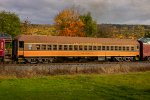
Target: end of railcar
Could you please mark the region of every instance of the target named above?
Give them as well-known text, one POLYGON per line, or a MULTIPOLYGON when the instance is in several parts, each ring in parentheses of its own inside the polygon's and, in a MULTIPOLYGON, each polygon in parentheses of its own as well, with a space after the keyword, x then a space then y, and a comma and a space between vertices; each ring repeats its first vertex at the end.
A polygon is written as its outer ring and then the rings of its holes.
POLYGON ((150 38, 141 38, 138 40, 140 44, 140 55, 142 62, 143 60, 150 61, 150 38))

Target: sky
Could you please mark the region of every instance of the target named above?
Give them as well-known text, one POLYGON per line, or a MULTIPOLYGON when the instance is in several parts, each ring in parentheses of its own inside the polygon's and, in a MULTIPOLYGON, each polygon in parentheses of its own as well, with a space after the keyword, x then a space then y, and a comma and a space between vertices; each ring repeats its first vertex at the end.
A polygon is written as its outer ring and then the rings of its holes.
POLYGON ((54 22, 53 20, 56 15, 62 10, 66 8, 74 6, 74 7, 78 8, 81 12, 82 13, 91 12, 91 14, 94 20, 99 24, 141 24, 150 25, 150 0, 0 0, 0 11, 6 10, 4 11, 14 12, 19 16, 22 21, 28 18, 29 21, 34 24, 53 24, 54 22))

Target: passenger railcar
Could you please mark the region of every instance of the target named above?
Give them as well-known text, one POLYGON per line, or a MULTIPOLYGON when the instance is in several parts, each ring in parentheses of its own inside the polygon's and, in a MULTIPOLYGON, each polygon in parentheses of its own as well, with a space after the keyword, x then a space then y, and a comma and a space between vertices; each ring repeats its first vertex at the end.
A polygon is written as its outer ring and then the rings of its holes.
POLYGON ((139 49, 140 45, 139 45, 138 41, 130 39, 126 39, 106 38, 101 38, 81 37, 75 37, 55 36, 41 36, 25 35, 21 35, 17 37, 16 37, 13 42, 13 58, 19 61, 32 62, 51 62, 55 61, 59 59, 63 60, 67 59, 71 59, 74 61, 82 61, 95 60, 102 61, 100 60, 120 61, 131 61, 136 60, 139 56, 140 54, 139 49))

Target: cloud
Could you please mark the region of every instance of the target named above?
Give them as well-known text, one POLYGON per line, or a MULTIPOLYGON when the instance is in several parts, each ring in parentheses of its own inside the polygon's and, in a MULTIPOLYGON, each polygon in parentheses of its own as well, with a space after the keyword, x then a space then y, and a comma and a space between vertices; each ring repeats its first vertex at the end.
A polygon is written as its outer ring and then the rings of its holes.
POLYGON ((53 23, 53 19, 58 13, 58 12, 67 7, 74 6, 79 7, 83 13, 84 12, 90 11, 94 19, 99 23, 103 23, 122 24, 150 24, 149 22, 150 18, 150 0, 85 0, 87 1, 83 0, 0 0, 0 10, 4 10, 14 12, 18 14, 22 20, 26 19, 28 17, 31 22, 34 23, 47 24, 51 24, 53 23))
POLYGON ((128 24, 128 21, 133 20, 132 23, 133 24, 140 24, 149 20, 150 18, 150 0, 118 0, 96 0, 90 1, 92 0, 86 0, 88 1, 84 3, 83 1, 78 2, 79 5, 85 9, 90 11, 95 19, 100 23, 113 23, 128 24), (139 21, 135 21, 134 23, 134 20, 138 20, 139 21))

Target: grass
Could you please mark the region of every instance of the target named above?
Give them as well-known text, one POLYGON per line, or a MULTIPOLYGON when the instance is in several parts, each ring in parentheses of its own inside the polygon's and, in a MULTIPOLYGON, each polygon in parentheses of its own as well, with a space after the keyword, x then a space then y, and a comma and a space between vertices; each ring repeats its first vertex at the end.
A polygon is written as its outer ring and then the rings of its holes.
POLYGON ((5 77, 0 77, 0 100, 150 100, 150 73, 149 71, 147 72, 130 73, 126 74, 103 74, 99 75, 99 74, 70 75, 66 75, 46 76, 28 78, 5 77))
POLYGON ((57 67, 59 66, 48 66, 50 65, 44 66, 46 65, 32 66, 21 65, 15 66, 0 66, 0 76, 11 76, 19 78, 28 78, 40 76, 57 75, 78 74, 107 74, 122 73, 137 72, 141 72, 150 71, 150 68, 148 64, 136 63, 129 63, 129 65, 125 64, 116 64, 112 65, 112 64, 104 66, 102 64, 97 66, 87 66, 83 67, 79 66, 75 66, 69 65, 71 66, 64 66, 64 65, 57 67))

